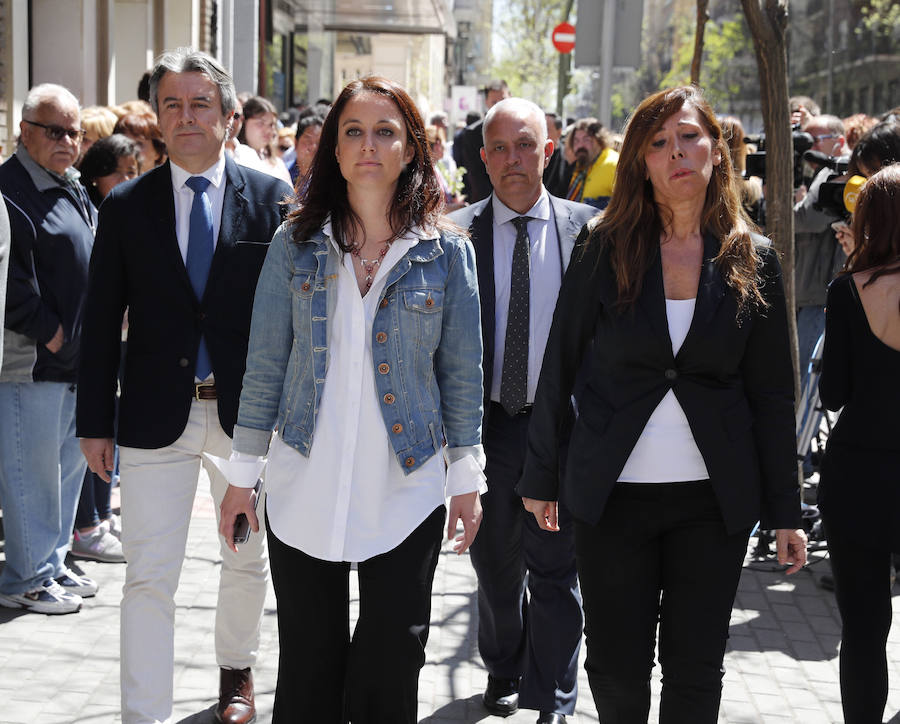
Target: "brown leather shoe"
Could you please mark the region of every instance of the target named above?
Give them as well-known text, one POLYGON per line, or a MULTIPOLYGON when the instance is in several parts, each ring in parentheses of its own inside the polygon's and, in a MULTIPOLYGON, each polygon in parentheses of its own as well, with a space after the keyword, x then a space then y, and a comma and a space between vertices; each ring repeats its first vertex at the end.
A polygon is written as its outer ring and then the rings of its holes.
POLYGON ((252 724, 256 719, 252 673, 250 668, 240 670, 220 668, 220 686, 219 701, 215 711, 216 720, 224 724, 252 724))

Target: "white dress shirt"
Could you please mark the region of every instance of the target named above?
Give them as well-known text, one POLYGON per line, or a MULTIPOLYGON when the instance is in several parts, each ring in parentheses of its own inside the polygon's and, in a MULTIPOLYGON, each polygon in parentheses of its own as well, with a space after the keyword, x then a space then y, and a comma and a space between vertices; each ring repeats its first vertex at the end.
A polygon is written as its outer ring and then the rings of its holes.
POLYGON ((214 165, 199 174, 192 174, 170 161, 171 173, 175 205, 175 215, 176 235, 182 258, 186 265, 190 225, 190 215, 194 197, 194 191, 186 185, 187 180, 194 176, 203 176, 211 181, 206 191, 210 201, 213 226, 213 237, 214 249, 217 244, 221 222, 226 181, 225 176, 225 159, 223 154, 214 165))
POLYGON ((533 207, 524 214, 517 213, 501 202, 496 195, 492 195, 495 302, 494 358, 490 399, 499 403, 511 282, 512 259, 516 236, 513 220, 521 216, 532 217, 527 226, 530 243, 530 285, 528 374, 526 395, 528 403, 533 403, 546 344, 549 334, 563 273, 559 239, 552 217, 549 197, 545 188, 533 207))
MULTIPOLYGON (((487 490, 481 466, 471 454, 446 466, 442 455, 434 455, 410 475, 405 474, 396 458, 386 430, 375 385, 371 330, 388 271, 421 239, 435 236, 414 230, 393 242, 376 272, 372 287, 363 298, 360 294, 354 269, 357 258, 345 253, 337 278, 337 297, 329 342, 329 362, 309 458, 275 437, 270 447, 266 477, 267 512, 270 528, 280 541, 320 560, 358 562, 394 549, 451 495, 487 490)), ((251 487, 255 478, 254 457, 234 452, 230 464, 236 473, 228 477, 236 486, 251 487)), ((323 228, 334 246, 330 223, 323 228)))
MULTIPOLYGON (((693 437, 687 418, 673 391, 669 390, 649 418, 618 479, 619 482, 653 483, 699 481, 708 479, 709 475, 702 456, 693 437)), ((666 311, 673 356, 677 354, 690 328, 697 299, 674 300, 666 299, 666 311)))

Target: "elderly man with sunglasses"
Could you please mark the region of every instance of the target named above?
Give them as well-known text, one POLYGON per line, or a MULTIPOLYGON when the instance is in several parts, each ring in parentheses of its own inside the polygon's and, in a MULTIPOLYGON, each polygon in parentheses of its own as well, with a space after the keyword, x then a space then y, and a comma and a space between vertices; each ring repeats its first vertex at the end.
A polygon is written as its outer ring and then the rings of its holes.
POLYGON ((0 505, 3 509, 6 563, 0 576, 0 606, 49 614, 73 613, 81 608, 82 598, 96 594, 96 583, 67 569, 65 565, 85 464, 75 434, 75 397, 81 321, 96 214, 73 168, 83 135, 78 101, 65 87, 44 83, 30 90, 23 105, 19 144, 15 154, 0 166, 0 187, 9 217, 11 244, 6 302, 3 366, 0 375, 0 505))

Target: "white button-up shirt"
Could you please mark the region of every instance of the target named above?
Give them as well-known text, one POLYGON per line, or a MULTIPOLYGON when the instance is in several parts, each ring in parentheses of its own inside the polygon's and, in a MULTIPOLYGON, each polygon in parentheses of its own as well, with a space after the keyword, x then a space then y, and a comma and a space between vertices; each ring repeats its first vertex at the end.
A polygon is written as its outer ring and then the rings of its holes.
POLYGON ((221 224, 225 187, 225 159, 223 155, 214 165, 199 174, 192 174, 170 161, 171 173, 175 205, 176 236, 183 261, 186 263, 189 239, 191 209, 194 201, 194 192, 186 183, 188 179, 194 176, 203 176, 211 181, 206 191, 210 202, 213 227, 213 236, 214 250, 217 243, 221 224))
POLYGON ((532 217, 527 226, 530 243, 530 285, 527 402, 533 402, 561 282, 563 270, 557 231, 552 219, 549 197, 545 189, 529 212, 520 214, 509 208, 493 194, 493 240, 495 296, 495 324, 493 369, 490 399, 499 403, 511 282, 512 260, 516 237, 516 230, 512 220, 520 216, 532 217))

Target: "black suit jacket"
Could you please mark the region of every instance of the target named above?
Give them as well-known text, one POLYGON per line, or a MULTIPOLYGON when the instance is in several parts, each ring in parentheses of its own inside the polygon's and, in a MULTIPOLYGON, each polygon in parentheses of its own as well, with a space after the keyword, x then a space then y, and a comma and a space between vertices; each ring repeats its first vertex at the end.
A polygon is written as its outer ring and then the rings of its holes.
POLYGON ((480 120, 466 127, 462 137, 462 154, 466 171, 466 185, 467 201, 472 204, 483 200, 491 195, 493 188, 480 154, 483 143, 483 120, 480 120))
POLYGON ((677 355, 673 356, 666 314, 660 253, 645 276, 640 295, 632 310, 620 314, 614 307, 617 297, 616 280, 607 255, 597 242, 578 246, 560 292, 531 420, 525 471, 517 489, 520 495, 545 500, 563 499, 574 516, 593 525, 600 519, 607 499, 652 412, 671 388, 683 409, 704 460, 727 527, 731 532, 750 527, 759 519, 765 528, 798 528, 800 513, 796 463, 792 368, 780 267, 773 249, 760 245, 762 292, 769 305, 765 310, 752 309, 736 321, 737 300, 713 261, 720 248, 718 240, 707 235, 695 311, 690 330, 677 355), (570 441, 561 494, 557 487, 559 435, 576 375, 586 353, 589 361, 586 383, 578 398, 578 418, 570 441))
POLYGON ((201 333, 205 336, 216 382, 219 420, 225 433, 233 434, 246 358, 251 314, 257 279, 271 239, 286 208, 280 203, 292 191, 287 184, 262 173, 237 165, 226 157, 226 184, 219 235, 203 299, 196 299, 180 252, 175 231, 175 208, 169 163, 115 188, 103 203, 91 263, 82 335, 82 359, 78 384, 77 429, 78 437, 116 437, 120 445, 142 448, 160 448, 171 444, 183 433, 190 411, 196 361, 201 333), (127 307, 129 323, 117 432, 114 436, 114 403, 120 360, 121 322, 127 307))
MULTIPOLYGON (((452 213, 448 218, 469 231, 476 255, 479 290, 481 302, 481 315, 483 343, 484 400, 485 420, 488 415, 492 382, 495 321, 495 301, 492 194, 486 199, 452 213)), ((596 209, 587 205, 549 196, 556 229, 563 269, 569 265, 576 239, 584 226, 596 213, 596 209)))

